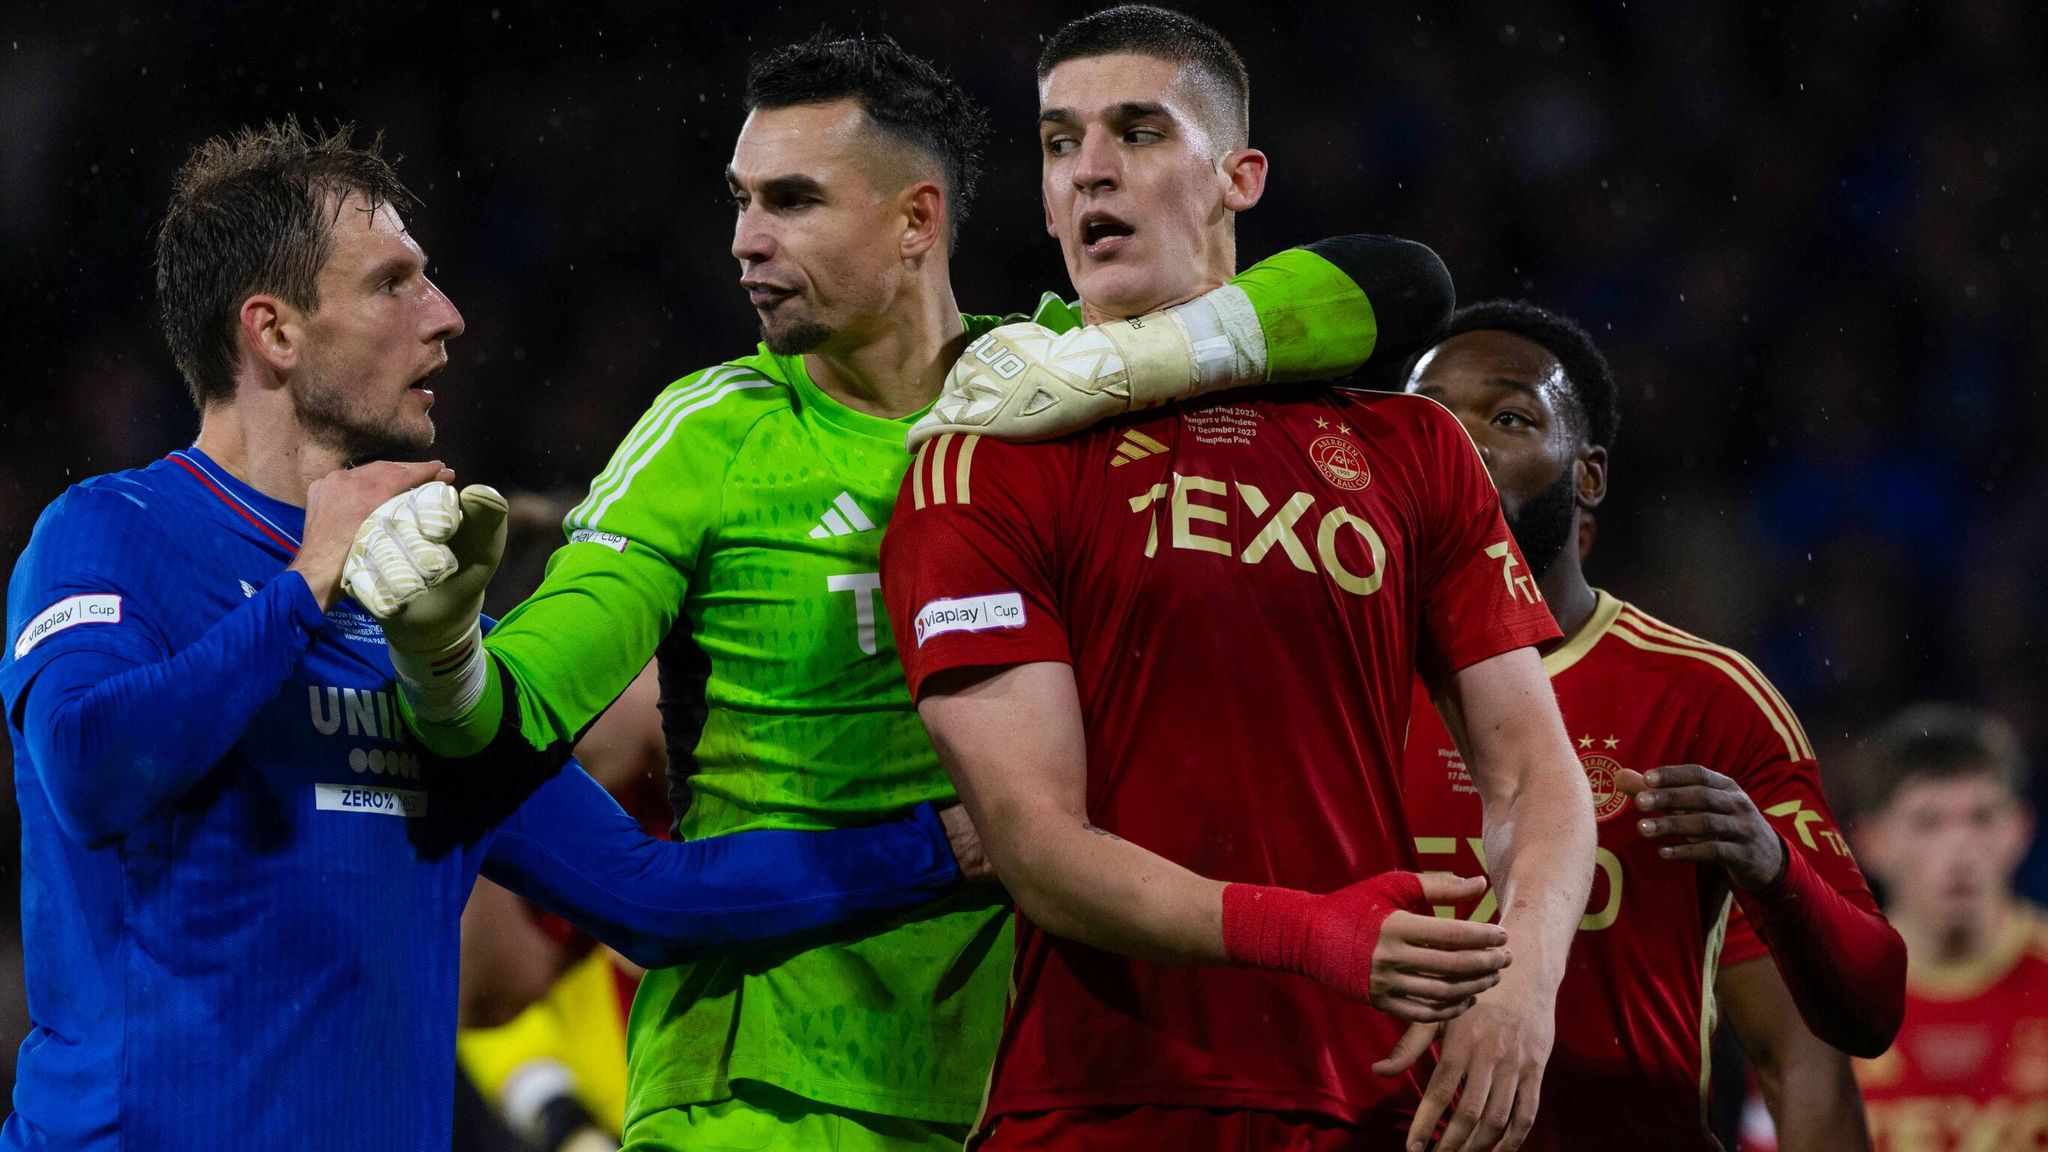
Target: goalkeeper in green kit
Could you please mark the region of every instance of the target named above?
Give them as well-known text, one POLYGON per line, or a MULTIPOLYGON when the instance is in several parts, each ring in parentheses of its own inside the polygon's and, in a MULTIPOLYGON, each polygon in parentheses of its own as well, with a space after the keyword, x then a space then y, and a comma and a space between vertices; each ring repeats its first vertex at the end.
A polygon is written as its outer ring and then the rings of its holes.
MULTIPOLYGON (((810 40, 756 60, 728 178, 738 212, 732 250, 764 331, 760 351, 689 375, 662 391, 574 511, 541 588, 480 641, 473 598, 442 592, 450 561, 396 499, 366 526, 348 576, 352 593, 384 621, 410 727, 434 753, 463 757, 514 739, 538 749, 574 742, 652 657, 658 657, 677 834, 691 839, 757 828, 823 829, 873 821, 953 794, 908 695, 880 600, 879 547, 908 461, 904 441, 966 429, 1027 437, 1060 435, 1130 408, 1263 381, 1330 377, 1407 355, 1431 333, 1379 331, 1370 298, 1442 270, 1427 248, 1392 240, 1288 250, 1205 295, 1149 317, 1088 328, 1076 308, 1047 295, 1031 320, 974 343, 1001 321, 960 315, 948 281, 956 228, 973 190, 986 116, 956 84, 886 39, 810 40), (948 372, 965 353, 985 368, 934 408, 948 372)), ((632 1010, 627 1147, 958 1148, 978 1113, 1005 1010, 1012 947, 1007 899, 994 885, 967 889, 866 934, 814 939, 647 973, 632 1010)), ((1219 159, 1219 180, 1264 157, 1243 148, 1219 159)))

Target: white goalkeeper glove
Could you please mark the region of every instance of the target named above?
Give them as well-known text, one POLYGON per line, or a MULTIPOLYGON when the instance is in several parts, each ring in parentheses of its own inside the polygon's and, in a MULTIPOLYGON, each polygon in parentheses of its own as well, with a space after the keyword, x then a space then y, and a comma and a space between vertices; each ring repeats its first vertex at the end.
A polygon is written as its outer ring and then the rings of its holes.
POLYGON ((390 656, 401 687, 416 716, 428 721, 448 720, 468 713, 481 698, 487 679, 480 624, 485 590, 503 555, 507 534, 507 502, 489 486, 472 485, 459 492, 446 483, 432 482, 385 501, 358 529, 343 568, 343 585, 362 606, 382 622, 390 656))
POLYGON ((907 435, 910 450, 945 432, 972 433, 1017 441, 1043 440, 1075 432, 1127 411, 1261 382, 1267 372, 1267 344, 1254 307, 1241 288, 1229 284, 1159 313, 1058 333, 1032 322, 1005 324, 976 339, 956 362, 934 407, 907 435))

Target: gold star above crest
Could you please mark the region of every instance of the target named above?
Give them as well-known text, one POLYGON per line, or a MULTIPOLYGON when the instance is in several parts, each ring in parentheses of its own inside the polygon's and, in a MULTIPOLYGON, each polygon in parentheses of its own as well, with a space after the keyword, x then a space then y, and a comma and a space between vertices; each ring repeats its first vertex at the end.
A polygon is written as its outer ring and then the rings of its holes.
POLYGON ((1618 748, 1618 739, 1611 735, 1602 742, 1605 749, 1614 749, 1618 748))
POLYGON ((1329 426, 1328 421, 1319 417, 1315 419, 1316 426, 1320 429, 1325 429, 1329 426))
POLYGON ((1594 743, 1594 739, 1589 735, 1585 735, 1578 739, 1579 746, 1583 749, 1590 749, 1594 743))
POLYGON ((1337 428, 1341 434, 1350 435, 1352 430, 1346 424, 1340 423, 1337 428))

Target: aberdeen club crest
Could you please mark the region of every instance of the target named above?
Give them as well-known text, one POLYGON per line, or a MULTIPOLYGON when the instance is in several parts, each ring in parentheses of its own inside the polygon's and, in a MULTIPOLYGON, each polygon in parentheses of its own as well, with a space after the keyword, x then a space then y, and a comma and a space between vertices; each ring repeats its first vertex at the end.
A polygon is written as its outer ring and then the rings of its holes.
POLYGON ((1371 478, 1363 453, 1353 442, 1339 435, 1325 435, 1317 438, 1309 445, 1309 453, 1313 462, 1327 481, 1337 488, 1349 491, 1361 490, 1367 487, 1371 478))
POLYGON ((1618 775, 1623 768, 1623 764, 1609 756, 1595 753, 1581 753, 1580 761, 1587 776, 1595 809, 1596 822, 1603 822, 1620 813, 1626 807, 1629 797, 1618 788, 1618 775))

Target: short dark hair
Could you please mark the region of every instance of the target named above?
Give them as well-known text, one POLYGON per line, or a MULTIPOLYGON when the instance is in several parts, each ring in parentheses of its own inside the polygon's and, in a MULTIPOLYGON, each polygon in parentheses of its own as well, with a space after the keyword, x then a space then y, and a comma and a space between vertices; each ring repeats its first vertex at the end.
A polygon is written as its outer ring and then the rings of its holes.
POLYGON ((293 116, 205 141, 192 152, 175 177, 171 202, 156 235, 155 277, 162 327, 172 355, 198 408, 233 397, 238 359, 237 327, 240 306, 252 293, 274 294, 307 313, 319 308, 318 275, 332 250, 332 225, 349 194, 362 194, 373 209, 388 202, 402 214, 417 210, 419 200, 398 180, 392 163, 381 155, 381 133, 359 148, 353 141, 353 125, 343 124, 326 133, 303 128, 293 116))
POLYGON ((1910 706, 1872 732, 1851 778, 1851 801, 1858 814, 1874 814, 1886 808, 1903 785, 1912 780, 1948 780, 1974 776, 1988 776, 2020 799, 2028 795, 2028 772, 2020 740, 2009 722, 1990 712, 1948 703, 1924 702, 1910 706))
POLYGON ((1229 147, 1243 147, 1249 138, 1249 77, 1241 57, 1226 38, 1209 25, 1177 11, 1149 5, 1128 4, 1095 12, 1067 23, 1048 40, 1038 59, 1037 76, 1042 82, 1058 64, 1071 60, 1119 54, 1146 55, 1198 70, 1229 93, 1229 147))
POLYGON ((852 98, 881 132, 918 150, 942 167, 948 209, 948 242, 950 247, 973 202, 982 170, 982 150, 991 132, 987 110, 958 84, 931 63, 905 50, 887 35, 829 38, 822 32, 812 38, 762 53, 753 59, 746 80, 744 102, 748 112, 852 98))
POLYGON ((1501 299, 1475 303, 1456 310, 1436 344, 1471 331, 1505 331, 1541 346, 1556 359, 1571 389, 1579 428, 1590 444, 1612 450, 1619 426, 1618 389, 1610 365, 1589 334, 1574 320, 1524 300, 1501 299))

